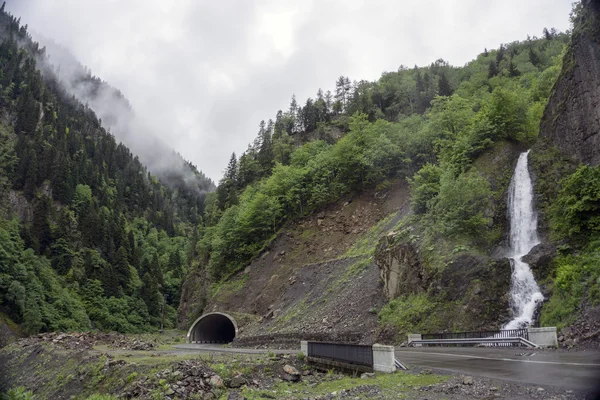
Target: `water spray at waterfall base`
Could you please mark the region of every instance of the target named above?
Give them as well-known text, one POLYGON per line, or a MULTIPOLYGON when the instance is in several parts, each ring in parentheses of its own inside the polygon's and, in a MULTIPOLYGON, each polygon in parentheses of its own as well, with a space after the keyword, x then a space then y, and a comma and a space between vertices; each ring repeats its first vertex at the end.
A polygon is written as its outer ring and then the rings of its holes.
POLYGON ((512 270, 510 296, 510 301, 514 318, 501 329, 514 329, 526 327, 532 323, 534 314, 538 306, 544 299, 536 282, 529 265, 520 259, 526 255, 540 242, 537 233, 537 218, 533 206, 533 189, 528 169, 528 157, 529 151, 520 154, 509 188, 508 208, 510 223, 509 248, 509 257, 511 261, 512 270))

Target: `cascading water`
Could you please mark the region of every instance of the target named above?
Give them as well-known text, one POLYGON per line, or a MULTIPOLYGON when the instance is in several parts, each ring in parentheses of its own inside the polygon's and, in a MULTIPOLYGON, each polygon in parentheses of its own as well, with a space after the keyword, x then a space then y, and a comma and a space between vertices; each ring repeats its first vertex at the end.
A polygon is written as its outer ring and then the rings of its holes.
POLYGON ((512 270, 510 298, 514 318, 501 329, 516 329, 530 325, 535 311, 538 305, 544 298, 535 280, 529 265, 520 259, 529 253, 533 247, 540 243, 537 233, 537 218, 533 208, 533 190, 528 168, 528 157, 529 151, 520 154, 510 185, 508 203, 510 223, 509 256, 511 260, 512 270))

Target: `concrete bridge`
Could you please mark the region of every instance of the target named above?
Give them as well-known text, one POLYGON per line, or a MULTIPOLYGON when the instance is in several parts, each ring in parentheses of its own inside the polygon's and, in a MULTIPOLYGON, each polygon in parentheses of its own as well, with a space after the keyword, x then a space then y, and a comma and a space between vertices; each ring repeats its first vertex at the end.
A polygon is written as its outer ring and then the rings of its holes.
POLYGON ((231 343, 237 335, 238 331, 237 323, 233 317, 227 314, 218 312, 206 313, 200 317, 191 325, 186 338, 186 343, 231 343))

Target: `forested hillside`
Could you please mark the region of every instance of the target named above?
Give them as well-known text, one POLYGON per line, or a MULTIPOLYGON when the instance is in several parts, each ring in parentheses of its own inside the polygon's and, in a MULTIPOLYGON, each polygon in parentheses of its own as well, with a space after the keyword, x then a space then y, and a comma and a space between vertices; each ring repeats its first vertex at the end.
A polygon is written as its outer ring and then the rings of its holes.
POLYGON ((472 164, 479 156, 499 143, 509 142, 529 145, 536 139, 543 110, 553 84, 560 70, 562 53, 570 35, 545 29, 542 37, 500 45, 498 49, 485 51, 463 67, 455 67, 440 59, 426 67, 400 67, 397 72, 385 72, 377 82, 351 81, 346 77, 338 78, 334 94, 319 90, 315 99, 310 98, 301 106, 293 96, 289 110, 277 112, 275 120, 261 121, 257 138, 239 158, 234 154, 216 192, 207 199, 206 226, 199 246, 202 262, 216 280, 226 276, 244 265, 268 243, 285 221, 307 214, 345 194, 370 188, 384 189, 392 178, 409 178, 412 186, 414 210, 432 241, 439 236, 458 245, 490 246, 502 237, 504 216, 490 214, 490 203, 502 197, 503 185, 493 186, 472 164))
MULTIPOLYGON (((571 66, 568 45, 573 35, 544 29, 542 35, 488 49, 460 68, 439 59, 427 67, 399 67, 397 71, 384 73, 376 82, 353 81, 342 75, 335 83, 335 92, 320 90, 300 105, 293 95, 289 109, 278 111, 273 119, 260 122, 257 138, 239 158, 234 153, 216 191, 206 195, 213 185, 192 165, 193 186, 181 174, 155 176, 102 126, 123 126, 100 119, 96 113, 65 88, 65 77, 44 62, 47 53, 27 34, 27 27, 1 9, 0 20, 0 310, 30 333, 48 330, 100 329, 128 332, 173 325, 181 300, 182 284, 207 296, 206 284, 219 284, 243 269, 271 243, 281 228, 349 195, 369 191, 382 195, 398 181, 409 181, 412 212, 395 226, 399 239, 417 245, 422 261, 432 276, 446 268, 449 255, 464 253, 488 256, 501 250, 506 229, 505 196, 517 153, 537 144, 532 156, 544 237, 559 244, 561 252, 541 276, 548 294, 556 293, 541 316, 543 321, 559 325, 568 323, 581 300, 597 302, 597 271, 587 265, 596 258, 597 221, 592 215, 597 209, 598 167, 578 167, 572 160, 553 164, 561 151, 538 139, 540 122, 558 76, 571 66), (576 301, 562 301, 576 289, 576 301)), ((434 326, 432 297, 411 293, 395 299, 379 313, 382 323, 396 326, 413 317, 396 310, 418 310, 418 324, 426 328, 434 326)), ((77 81, 68 81, 91 98, 108 91, 120 108, 131 109, 120 93, 78 66, 77 81)), ((583 8, 576 6, 572 19, 585 20, 583 8)), ((373 260, 374 246, 357 255, 373 260)), ((193 314, 201 313, 207 298, 194 306, 193 314)), ((187 314, 179 320, 187 326, 187 314)))
MULTIPOLYGON (((6 13, 3 6, 0 12, 0 179, 0 310, 29 333, 50 330, 86 330, 92 328, 123 331, 145 331, 161 325, 172 326, 179 299, 181 282, 192 257, 197 224, 201 223, 204 210, 204 194, 195 187, 187 187, 183 179, 167 188, 122 144, 104 129, 93 111, 67 92, 50 70, 39 71, 45 59, 45 49, 32 41, 25 26, 20 26, 19 20, 6 13)), ((104 83, 88 74, 87 86, 91 91, 102 88, 104 83)), ((204 181, 209 190, 211 182, 197 171, 198 182, 204 181)))

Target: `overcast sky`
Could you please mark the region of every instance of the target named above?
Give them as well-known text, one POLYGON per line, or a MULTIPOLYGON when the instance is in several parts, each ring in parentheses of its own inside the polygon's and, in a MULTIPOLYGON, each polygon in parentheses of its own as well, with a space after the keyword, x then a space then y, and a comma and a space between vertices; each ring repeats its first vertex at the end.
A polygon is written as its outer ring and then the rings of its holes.
POLYGON ((333 90, 336 78, 341 75, 356 79, 376 80, 384 71, 396 70, 400 65, 425 65, 441 57, 454 65, 463 65, 486 48, 496 48, 501 43, 525 39, 527 34, 540 36, 544 27, 554 27, 562 31, 569 29, 570 0, 513 0, 493 1, 471 0, 452 1, 406 0, 334 1, 230 0, 7 0, 6 8, 34 31, 53 39, 67 48, 96 75, 121 90, 130 101, 135 111, 157 134, 215 181, 219 180, 233 150, 240 155, 257 134, 259 120, 274 118, 277 110, 287 108, 292 94, 302 103, 320 88, 333 90))

